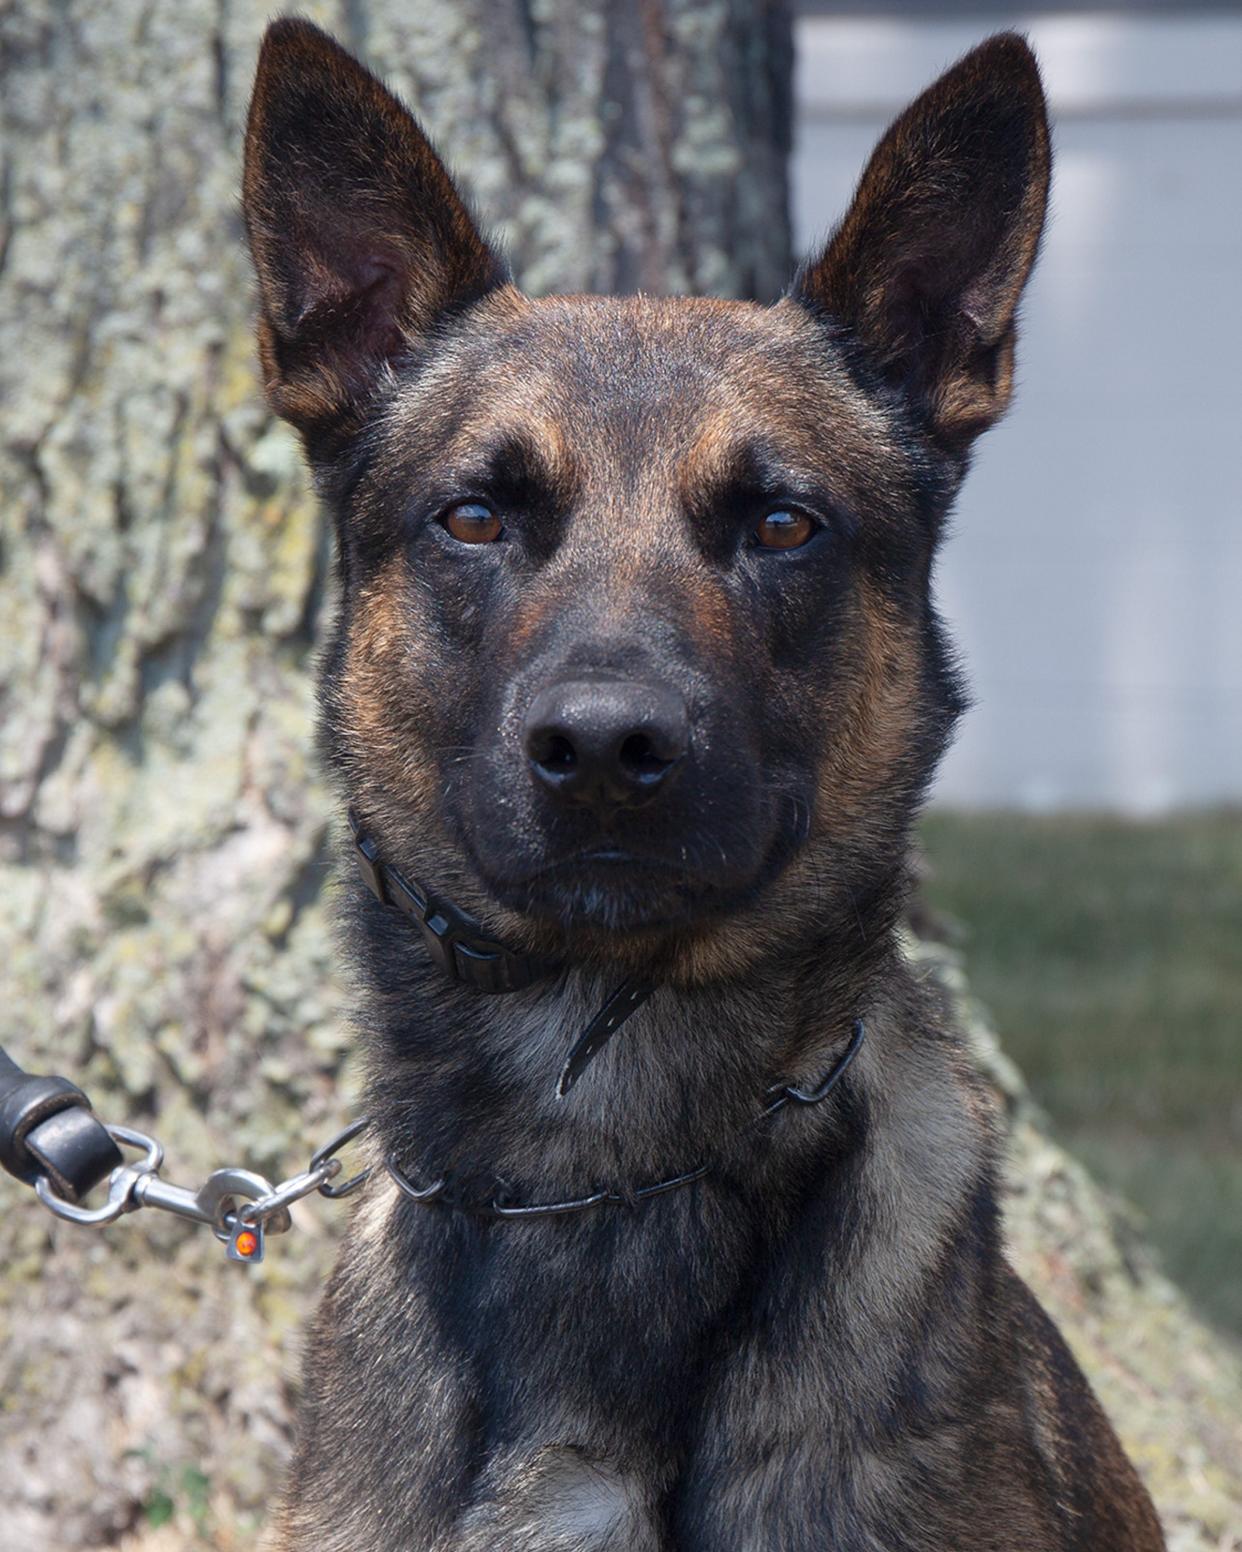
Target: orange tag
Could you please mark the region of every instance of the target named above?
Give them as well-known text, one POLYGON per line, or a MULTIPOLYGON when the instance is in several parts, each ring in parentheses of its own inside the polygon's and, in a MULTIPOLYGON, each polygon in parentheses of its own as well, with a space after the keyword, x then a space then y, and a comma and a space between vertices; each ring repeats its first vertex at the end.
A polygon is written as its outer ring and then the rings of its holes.
POLYGON ((264 1255, 264 1235, 261 1225, 253 1227, 239 1222, 234 1228, 227 1247, 228 1258, 254 1265, 263 1261, 264 1255))

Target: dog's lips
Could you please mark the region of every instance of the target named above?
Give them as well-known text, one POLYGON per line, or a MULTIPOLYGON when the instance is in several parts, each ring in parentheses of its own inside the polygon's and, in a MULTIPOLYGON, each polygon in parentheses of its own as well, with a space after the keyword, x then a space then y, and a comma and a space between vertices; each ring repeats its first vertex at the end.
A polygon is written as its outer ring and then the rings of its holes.
POLYGON ((564 928, 579 926, 618 931, 652 929, 684 923, 697 914, 714 891, 712 884, 681 863, 637 853, 621 847, 597 847, 560 858, 516 876, 498 877, 480 868, 490 893, 502 904, 521 913, 555 921, 564 928))
POLYGON ((579 930, 607 935, 681 933, 747 907, 764 886, 780 873, 805 839, 805 832, 788 826, 777 830, 760 854, 731 858, 723 846, 707 847, 681 840, 667 849, 634 845, 632 836, 598 835, 577 849, 539 858, 512 858, 507 870, 502 850, 480 845, 476 836, 462 837, 477 877, 497 906, 572 934, 579 930))
POLYGON ((672 866, 659 859, 647 859, 621 847, 594 849, 536 871, 531 878, 577 866, 604 865, 667 868, 672 866))

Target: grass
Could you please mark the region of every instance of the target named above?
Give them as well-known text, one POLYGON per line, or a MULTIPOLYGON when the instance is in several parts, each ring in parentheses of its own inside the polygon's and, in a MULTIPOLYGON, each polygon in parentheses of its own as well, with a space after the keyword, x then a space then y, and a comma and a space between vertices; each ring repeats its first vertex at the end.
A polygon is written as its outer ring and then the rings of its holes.
POLYGON ((927 889, 928 902, 960 927, 974 989, 991 1010, 1006 1049, 1019 1062, 1062 1138, 1103 1181, 1138 1205, 1170 1272, 1218 1325, 1242 1334, 1242 811, 1192 813, 1152 822, 1099 816, 1038 816, 937 810, 924 820, 923 837, 932 873, 927 889))

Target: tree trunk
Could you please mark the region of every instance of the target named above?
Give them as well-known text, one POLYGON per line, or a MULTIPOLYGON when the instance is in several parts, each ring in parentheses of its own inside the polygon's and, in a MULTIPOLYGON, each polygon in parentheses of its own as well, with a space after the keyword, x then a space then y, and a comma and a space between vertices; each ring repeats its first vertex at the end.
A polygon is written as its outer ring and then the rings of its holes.
MULTIPOLYGON (((240 130, 265 8, 213 0, 27 0, 0 16, 0 207, 1 561, 0 666, 0 946, 6 1015, 0 1035, 29 1065, 78 1077, 106 1117, 153 1130, 169 1144, 168 1177, 193 1185, 223 1162, 287 1175, 352 1111, 347 1035, 324 917, 326 803, 311 758, 311 666, 329 604, 329 548, 290 435, 263 410, 252 361, 250 293, 237 204, 240 130)), ((531 290, 680 290, 772 296, 789 274, 785 171, 789 139, 790 47, 785 5, 773 0, 345 0, 306 8, 390 77, 438 138, 531 290)), ((316 1200, 256 1270, 229 1265, 208 1233, 151 1211, 101 1233, 55 1224, 23 1189, 0 1178, 7 1260, 0 1281, 0 1545, 45 1552, 112 1546, 249 1548, 284 1456, 299 1328, 316 1295, 346 1208, 316 1200)), ((1182 1547, 1221 1546, 1240 1484, 1242 1385, 1226 1357, 1128 1247, 1078 1171, 1043 1138, 1014 1079, 993 1062, 1010 1102, 1019 1172, 1012 1212, 1022 1262, 1067 1328, 1166 1502, 1182 1504, 1182 1547), (1198 1460, 1194 1506, 1179 1486, 1198 1460)))
MULTIPOLYGON (((322 905, 327 805, 311 759, 311 666, 328 611, 329 547, 290 434, 264 411, 253 362, 251 283, 238 212, 241 131, 265 8, 219 0, 28 0, 0 15, 3 131, 0 173, 2 603, 0 609, 0 943, 6 1014, 0 1036, 32 1068, 72 1073, 107 1118, 151 1129, 169 1144, 168 1177, 191 1185, 225 1162, 288 1175, 351 1113, 347 1042, 322 905)), ((390 78, 439 140, 530 290, 675 290, 774 296, 789 275, 787 200, 791 48, 785 4, 742 0, 344 0, 307 9, 390 78)), ((172 1516, 171 1545, 248 1546, 284 1453, 298 1329, 326 1267, 345 1208, 317 1201, 253 1273, 226 1263, 209 1233, 150 1212, 102 1233, 58 1225, 6 1177, 0 1186, 8 1258, 0 1292, 0 1545, 61 1552, 108 1545, 172 1516)))

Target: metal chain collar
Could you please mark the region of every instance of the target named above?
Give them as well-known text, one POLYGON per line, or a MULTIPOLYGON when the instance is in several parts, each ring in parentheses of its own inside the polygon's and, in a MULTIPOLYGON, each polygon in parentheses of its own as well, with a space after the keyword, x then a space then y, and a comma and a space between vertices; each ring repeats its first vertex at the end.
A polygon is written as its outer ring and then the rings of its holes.
MULTIPOLYGON (((469 1207, 448 1195, 448 1176, 439 1178, 426 1188, 417 1186, 390 1153, 384 1160, 384 1168, 406 1198, 419 1205, 451 1207, 487 1218, 524 1219, 570 1214, 607 1206, 631 1206, 698 1181, 711 1171, 714 1162, 703 1162, 688 1171, 627 1191, 599 1187, 581 1196, 555 1202, 521 1204, 505 1200, 500 1189, 489 1201, 469 1207)), ((865 1035, 864 1020, 854 1020, 850 1045, 814 1089, 806 1090, 794 1085, 777 1084, 767 1091, 768 1103, 740 1129, 739 1135, 751 1130, 789 1104, 812 1106, 824 1101, 844 1075, 862 1045, 865 1035)))
MULTIPOLYGON (((336 1153, 370 1125, 369 1116, 354 1121, 314 1153, 306 1170, 275 1185, 256 1172, 241 1168, 216 1169, 196 1192, 163 1180, 159 1173, 164 1157, 163 1145, 142 1131, 102 1123, 93 1116, 87 1095, 66 1079, 28 1075, 0 1046, 0 1167, 34 1187, 43 1205, 57 1217, 81 1225, 102 1226, 146 1206, 210 1226, 232 1260, 253 1264, 263 1260, 266 1235, 286 1232, 291 1226, 290 1205, 314 1193, 337 1200, 357 1190, 371 1174, 370 1166, 334 1186, 342 1167, 336 1153), (108 1178, 108 1200, 98 1209, 79 1207, 75 1199, 108 1178), (141 1152, 138 1162, 125 1163, 121 1145, 141 1152)), ((434 961, 453 979, 490 993, 518 990, 557 971, 554 963, 514 952, 483 934, 477 923, 449 902, 431 897, 384 861, 356 814, 348 815, 362 877, 381 903, 398 908, 419 927, 434 961)), ((408 1199, 510 1220, 574 1213, 597 1207, 633 1205, 702 1179, 713 1168, 713 1160, 662 1180, 626 1190, 599 1187, 566 1201, 520 1204, 506 1199, 500 1184, 489 1202, 470 1208, 451 1199, 446 1176, 420 1189, 390 1154, 383 1167, 408 1199)), ((573 1044, 558 1078, 556 1094, 563 1100, 602 1047, 654 993, 656 985, 635 974, 616 988, 573 1044)), ((766 1104, 743 1130, 749 1130, 787 1104, 814 1105, 825 1099, 851 1063, 864 1038, 864 1023, 857 1019, 849 1047, 812 1092, 779 1083, 766 1092, 766 1104)))

